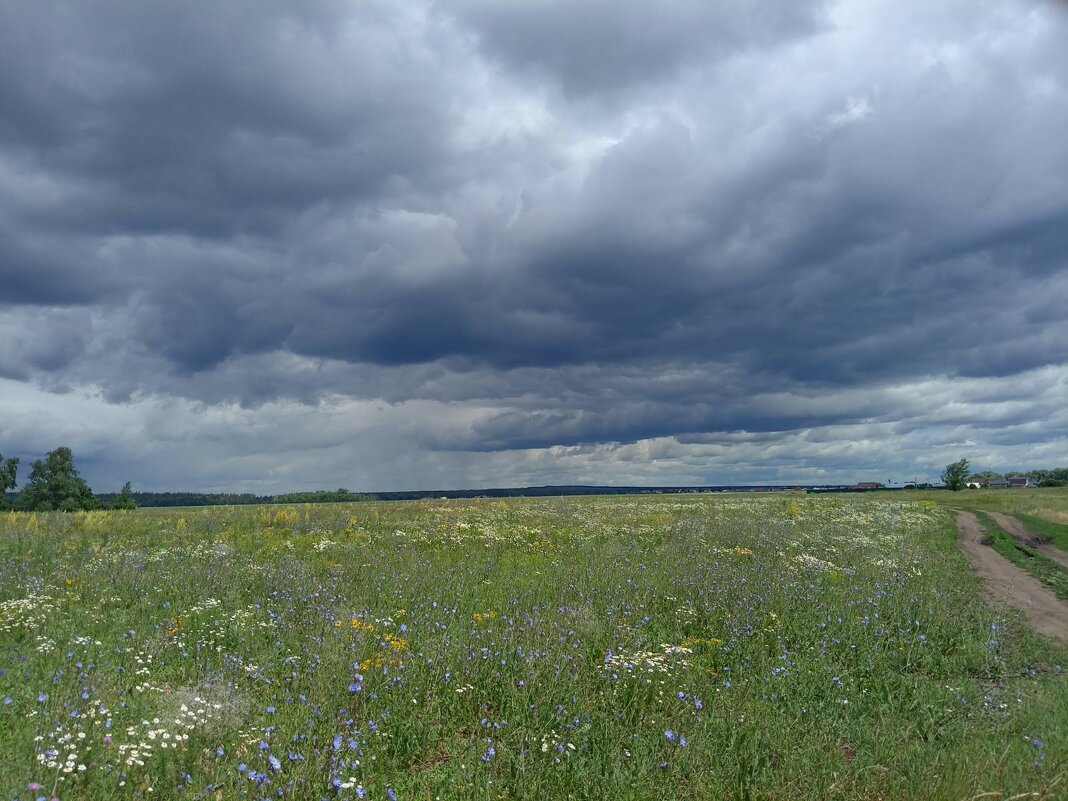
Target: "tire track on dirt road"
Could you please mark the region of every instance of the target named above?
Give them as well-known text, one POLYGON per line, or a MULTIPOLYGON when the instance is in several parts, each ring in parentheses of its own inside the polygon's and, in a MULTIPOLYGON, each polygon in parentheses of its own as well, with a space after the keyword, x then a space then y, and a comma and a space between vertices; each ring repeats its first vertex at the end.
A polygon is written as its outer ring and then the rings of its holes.
POLYGON ((986 514, 990 516, 998 526, 1010 534, 1020 543, 1064 567, 1068 570, 1068 554, 1049 542, 1041 542, 1038 535, 1026 528, 1020 520, 1009 515, 987 510, 986 514))
POLYGON ((1068 604, 1063 603, 1049 590, 1023 570, 1019 568, 982 543, 983 531, 977 519, 972 513, 956 510, 954 514, 958 532, 957 543, 969 563, 984 582, 984 597, 992 603, 1011 606, 1022 611, 1032 626, 1039 632, 1068 643, 1068 604))

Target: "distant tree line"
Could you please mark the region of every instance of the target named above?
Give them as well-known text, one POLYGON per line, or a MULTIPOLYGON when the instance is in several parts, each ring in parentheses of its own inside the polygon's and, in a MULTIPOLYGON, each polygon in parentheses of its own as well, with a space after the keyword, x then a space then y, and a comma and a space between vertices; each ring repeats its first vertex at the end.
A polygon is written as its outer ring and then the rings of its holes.
POLYGON ((1068 468, 1055 468, 1051 469, 1041 469, 1022 472, 1010 472, 1002 474, 992 471, 984 471, 972 474, 968 477, 968 481, 997 481, 1014 477, 1024 477, 1033 479, 1041 487, 1055 487, 1068 486, 1068 468))
MULTIPOLYGON (((70 511, 100 509, 134 509, 139 506, 154 507, 359 502, 378 500, 412 500, 439 497, 457 498, 546 496, 659 492, 687 492, 710 489, 697 487, 649 488, 645 487, 559 486, 437 491, 408 491, 369 493, 355 493, 343 488, 268 495, 245 493, 133 492, 128 481, 118 493, 94 494, 75 467, 71 450, 65 446, 47 453, 46 458, 32 462, 28 484, 16 493, 19 458, 0 456, 0 509, 12 508, 30 511, 70 511)), ((1068 468, 1042 469, 1004 474, 988 471, 968 474, 969 466, 966 458, 947 466, 942 478, 947 487, 959 490, 967 481, 990 480, 1019 476, 1033 479, 1042 487, 1068 486, 1068 468)))
POLYGON ((28 482, 19 492, 14 492, 17 486, 17 473, 20 460, 16 457, 5 458, 0 454, 0 508, 30 511, 70 511, 104 509, 134 509, 140 506, 153 507, 352 502, 376 500, 377 496, 365 493, 355 493, 343 488, 281 494, 275 496, 246 493, 133 492, 128 481, 118 493, 94 494, 75 466, 70 448, 60 447, 48 453, 44 459, 33 462, 28 482))
POLYGON ((376 500, 378 496, 367 493, 355 493, 343 488, 331 491, 325 490, 292 493, 270 496, 270 502, 287 504, 304 503, 356 502, 376 500))
POLYGON ((134 492, 133 497, 140 507, 208 506, 223 505, 280 504, 356 502, 377 500, 378 496, 368 493, 357 493, 344 489, 288 493, 276 495, 260 495, 249 493, 161 492, 134 492))
MULTIPOLYGON (((14 508, 30 511, 72 511, 102 509, 135 509, 136 505, 129 481, 125 484, 121 491, 104 498, 95 496, 74 465, 72 451, 66 447, 60 447, 47 454, 45 458, 32 462, 28 484, 14 496, 14 508)), ((8 508, 11 504, 9 491, 17 487, 17 470, 20 460, 16 457, 3 458, 0 454, 0 508, 8 508)))
POLYGON ((317 503, 358 502, 377 500, 378 496, 367 493, 355 493, 345 489, 289 493, 276 495, 258 495, 250 493, 155 492, 133 492, 133 498, 140 507, 166 507, 232 505, 317 503))
POLYGON ((169 507, 192 506, 237 505, 249 505, 267 503, 264 497, 249 493, 208 493, 186 492, 134 492, 133 497, 140 507, 169 507))

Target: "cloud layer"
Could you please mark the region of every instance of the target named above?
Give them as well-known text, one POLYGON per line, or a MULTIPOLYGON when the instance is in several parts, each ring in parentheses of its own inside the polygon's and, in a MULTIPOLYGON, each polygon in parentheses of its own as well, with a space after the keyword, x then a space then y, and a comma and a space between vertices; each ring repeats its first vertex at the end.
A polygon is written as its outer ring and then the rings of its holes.
POLYGON ((901 4, 535 2, 193 3, 7 3, 0 12, 0 452, 33 456, 67 443, 98 482, 161 488, 270 490, 344 484, 356 489, 572 482, 708 483, 932 475, 960 454, 992 469, 1063 463, 1067 458, 1068 313, 1068 144, 1068 13, 1052 2, 901 4))

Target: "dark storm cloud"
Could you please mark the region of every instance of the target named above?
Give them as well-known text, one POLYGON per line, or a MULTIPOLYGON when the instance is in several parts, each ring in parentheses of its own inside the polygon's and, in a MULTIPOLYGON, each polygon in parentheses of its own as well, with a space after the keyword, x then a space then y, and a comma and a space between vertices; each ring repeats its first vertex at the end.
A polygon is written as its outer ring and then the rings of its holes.
POLYGON ((695 60, 717 59, 733 52, 766 47, 802 35, 813 33, 822 23, 823 3, 808 0, 761 3, 737 2, 708 3, 694 0, 667 3, 636 0, 594 0, 577 4, 563 0, 534 0, 530 2, 485 3, 464 1, 449 7, 478 33, 480 43, 491 56, 520 71, 557 82, 567 93, 588 94, 660 81, 695 60))
POLYGON ((92 184, 94 203, 48 210, 37 221, 107 233, 179 232, 201 236, 228 236, 245 230, 272 234, 295 210, 341 198, 384 197, 383 182, 390 178, 425 181, 434 179, 439 133, 448 123, 450 87, 436 60, 450 57, 447 51, 414 52, 420 32, 404 32, 405 14, 384 4, 362 4, 350 20, 341 4, 305 5, 291 12, 271 4, 217 4, 59 3, 34 12, 29 4, 12 4, 3 11, 1 96, 10 106, 1 135, 15 153, 31 153, 42 172, 92 184))
POLYGON ((847 425, 900 426, 909 433, 934 425, 1019 426, 1038 409, 938 393, 924 381, 1005 380, 981 390, 1021 401, 1021 377, 1068 364, 1068 191, 1066 14, 1052 4, 1007 1, 975 9, 968 3, 896 13, 892 4, 560 2, 523 3, 9 3, 0 8, 0 323, 13 334, 0 349, 0 375, 54 389, 91 385, 112 403, 176 397, 211 405, 321 404, 337 397, 402 406, 410 402, 446 405, 458 413, 447 425, 391 423, 429 451, 490 451, 678 439, 695 446, 724 432, 836 431, 847 425), (956 403, 961 417, 936 419, 937 406, 956 403))
POLYGON ((3 288, 0 298, 0 307, 11 305, 64 305, 88 303, 99 299, 108 288, 101 276, 86 273, 80 268, 78 248, 63 252, 64 248, 29 241, 24 234, 8 230, 0 222, 0 284, 3 288))
POLYGON ((28 380, 41 373, 45 374, 54 388, 62 388, 68 371, 86 354, 92 334, 91 311, 78 307, 17 307, 0 314, 0 377, 28 380))

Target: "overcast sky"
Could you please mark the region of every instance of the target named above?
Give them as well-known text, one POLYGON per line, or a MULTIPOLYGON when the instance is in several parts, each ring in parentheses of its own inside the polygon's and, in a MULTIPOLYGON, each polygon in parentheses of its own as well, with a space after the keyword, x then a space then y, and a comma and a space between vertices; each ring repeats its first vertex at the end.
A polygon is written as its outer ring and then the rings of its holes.
POLYGON ((124 2, 9 0, 0 4, 0 453, 29 461, 65 444, 94 489, 278 491, 343 486, 356 490, 501 486, 551 483, 682 484, 930 479, 962 455, 980 470, 1068 465, 1068 5, 1024 0, 861 1, 440 0, 124 2))

